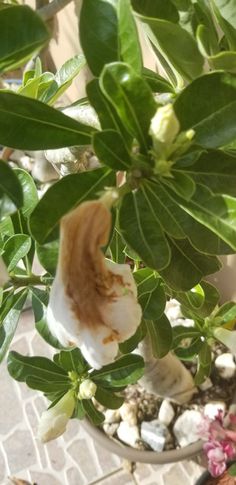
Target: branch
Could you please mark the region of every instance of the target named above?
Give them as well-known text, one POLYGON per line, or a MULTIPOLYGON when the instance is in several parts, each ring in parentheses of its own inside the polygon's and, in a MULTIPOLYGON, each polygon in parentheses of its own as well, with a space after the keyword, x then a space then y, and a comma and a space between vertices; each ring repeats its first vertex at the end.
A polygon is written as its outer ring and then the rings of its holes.
POLYGON ((45 21, 51 18, 55 15, 61 10, 68 4, 73 0, 53 0, 52 2, 45 6, 37 10, 38 15, 45 21))

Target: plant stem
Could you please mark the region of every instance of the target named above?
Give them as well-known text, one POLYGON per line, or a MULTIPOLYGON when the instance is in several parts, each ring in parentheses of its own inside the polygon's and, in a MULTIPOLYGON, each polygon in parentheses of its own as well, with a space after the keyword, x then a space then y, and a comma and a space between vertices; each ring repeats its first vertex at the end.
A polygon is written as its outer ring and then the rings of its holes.
POLYGON ((17 276, 15 275, 11 276, 11 280, 10 280, 13 286, 18 288, 33 285, 44 285, 46 286, 49 282, 49 278, 45 278, 45 277, 43 274, 42 276, 31 274, 33 275, 27 276, 17 276))

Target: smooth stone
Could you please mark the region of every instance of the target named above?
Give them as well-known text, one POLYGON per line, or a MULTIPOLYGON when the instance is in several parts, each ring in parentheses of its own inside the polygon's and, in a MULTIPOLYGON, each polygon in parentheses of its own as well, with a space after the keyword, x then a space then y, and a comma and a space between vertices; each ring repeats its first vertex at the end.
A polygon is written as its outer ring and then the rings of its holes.
POLYGON ((138 408, 137 404, 133 403, 124 403, 119 410, 120 414, 122 420, 127 422, 132 426, 136 425, 137 423, 137 416, 138 408))
POLYGON ((226 406, 224 402, 222 401, 211 401, 204 406, 204 415, 210 418, 210 419, 214 419, 218 413, 219 410, 225 412, 226 408, 226 406))
POLYGON ((171 423, 175 416, 175 412, 173 407, 168 400, 163 400, 163 401, 160 407, 158 417, 159 422, 167 426, 171 423))
POLYGON ((120 422, 120 418, 121 419, 119 410, 107 410, 105 413, 105 423, 111 424, 114 423, 120 422))
POLYGON ((182 415, 178 417, 174 425, 173 430, 175 436, 180 446, 183 447, 195 442, 200 439, 199 432, 199 426, 202 421, 202 413, 198 411, 194 410, 186 410, 182 415))
POLYGON ((109 423, 104 423, 103 428, 104 432, 109 436, 113 436, 116 432, 119 426, 119 423, 115 423, 107 424, 109 423))
POLYGON ((119 426, 117 430, 117 435, 120 440, 132 447, 137 448, 139 447, 138 443, 140 439, 140 435, 139 431, 138 426, 130 426, 128 422, 124 421, 122 421, 119 426))
POLYGON ((152 421, 148 422, 143 421, 141 425, 141 436, 142 440, 150 446, 153 450, 158 452, 162 452, 164 448, 168 433, 168 431, 167 427, 156 419, 152 421))
POLYGON ((211 388, 212 388, 213 384, 210 378, 208 376, 203 383, 199 385, 199 388, 203 391, 205 391, 211 388))
POLYGON ((215 366, 220 376, 224 379, 229 379, 233 377, 234 377, 236 369, 236 365, 234 361, 233 355, 230 353, 223 353, 216 358, 215 362, 215 366))

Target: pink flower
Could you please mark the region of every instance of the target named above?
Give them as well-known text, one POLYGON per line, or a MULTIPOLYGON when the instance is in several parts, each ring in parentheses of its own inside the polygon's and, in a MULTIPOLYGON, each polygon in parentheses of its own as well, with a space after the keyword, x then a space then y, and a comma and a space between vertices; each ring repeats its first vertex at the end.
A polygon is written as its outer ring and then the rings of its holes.
POLYGON ((204 451, 206 452, 208 460, 208 467, 209 471, 213 477, 216 477, 220 475, 225 471, 226 467, 227 454, 225 453, 223 448, 220 442, 214 441, 210 442, 208 442, 204 444, 204 451))

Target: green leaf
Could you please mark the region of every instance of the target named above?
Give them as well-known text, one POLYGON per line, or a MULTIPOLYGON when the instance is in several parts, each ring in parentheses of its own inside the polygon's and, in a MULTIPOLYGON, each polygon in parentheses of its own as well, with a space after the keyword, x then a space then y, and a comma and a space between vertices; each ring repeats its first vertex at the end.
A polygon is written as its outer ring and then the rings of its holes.
POLYGON ((143 76, 145 80, 149 85, 149 86, 154 93, 174 93, 174 89, 172 85, 164 78, 155 72, 145 67, 144 67, 142 71, 143 76))
POLYGON ((93 371, 90 375, 92 380, 102 387, 105 388, 115 387, 120 387, 136 383, 139 378, 143 375, 144 369, 144 363, 143 358, 137 355, 134 354, 130 355, 126 355, 120 358, 115 362, 104 367, 100 370, 93 371))
POLYGON ((152 349, 154 357, 159 358, 163 358, 170 350, 172 346, 172 338, 173 340, 171 324, 168 319, 164 313, 161 318, 157 320, 152 320, 146 321, 147 329, 151 339, 152 349))
POLYGON ((191 245, 187 239, 181 240, 171 239, 173 240, 168 240, 171 250, 172 256, 169 265, 161 271, 159 270, 160 275, 171 288, 178 291, 188 291, 201 281, 202 278, 208 274, 211 274, 219 270, 221 266, 219 260, 213 256, 209 256, 199 252, 191 245))
POLYGON ((83 405, 83 401, 81 401, 77 400, 76 403, 74 412, 72 418, 76 418, 80 420, 84 419, 86 412, 83 405))
POLYGON ((208 59, 209 62, 215 70, 222 70, 234 73, 236 72, 236 52, 234 51, 227 51, 225 52, 221 52, 216 55, 212 56, 209 56, 208 59))
POLYGON ((125 263, 126 257, 126 255, 124 251, 126 245, 122 238, 121 237, 117 229, 115 227, 113 234, 113 236, 110 243, 109 248, 111 255, 113 261, 117 263, 121 264, 125 263))
POLYGON ((65 214, 83 201, 96 198, 100 191, 104 190, 104 186, 110 186, 115 185, 115 176, 107 169, 102 168, 93 171, 68 175, 52 186, 48 190, 36 206, 30 218, 30 229, 33 236, 40 244, 42 244, 56 238, 55 234, 55 230, 60 220, 65 214), (47 214, 47 218, 45 218, 45 213, 47 214))
POLYGON ((37 357, 39 356, 30 357, 24 356, 14 351, 11 351, 8 356, 7 364, 9 373, 14 379, 18 381, 25 382, 28 377, 33 377, 52 384, 54 382, 61 383, 62 386, 67 384, 71 382, 67 374, 64 370, 49 359, 44 357, 37 357))
POLYGON ((6 162, 0 160, 0 213, 1 215, 13 212, 18 208, 22 207, 23 201, 23 197, 22 188, 17 177, 15 172, 10 167, 6 162), (12 205, 6 202, 8 198, 12 201, 12 205), (7 207, 11 210, 7 212, 7 207))
POLYGON ((111 130, 106 130, 95 133, 93 136, 93 147, 96 154, 100 161, 114 170, 118 170, 125 171, 130 168, 131 164, 131 158, 129 153, 125 145, 121 136, 117 131, 111 130))
POLYGON ((103 387, 97 387, 95 398, 98 402, 107 408, 111 409, 115 409, 120 408, 124 401, 124 398, 115 394, 114 394, 107 390, 102 388, 103 387))
POLYGON ((179 346, 183 340, 188 339, 193 339, 200 338, 202 335, 198 328, 194 327, 195 326, 188 327, 181 325, 177 325, 173 327, 173 343, 172 348, 174 349, 179 346))
POLYGON ((37 14, 32 9, 27 6, 16 5, 0 10, 0 71, 9 71, 15 69, 19 66, 24 63, 49 40, 49 33, 46 26, 37 14))
POLYGON ((218 303, 220 298, 219 292, 213 285, 208 282, 203 280, 198 286, 194 288, 200 287, 201 292, 196 293, 194 289, 184 293, 177 293, 173 296, 181 303, 181 308, 183 313, 185 317, 190 318, 204 318, 210 315, 218 303))
POLYGON ((88 368, 88 365, 83 356, 81 352, 78 348, 75 348, 69 351, 62 351, 58 354, 57 355, 57 362, 62 368, 68 372, 69 371, 74 371, 80 375, 84 373, 88 368))
POLYGON ((59 240, 56 240, 44 245, 42 245, 36 244, 36 252, 40 263, 44 268, 46 271, 52 275, 55 275, 57 266, 59 249, 59 240))
POLYGON ((141 258, 148 267, 159 270, 165 267, 169 264, 171 254, 169 246, 164 234, 157 215, 149 199, 145 195, 144 189, 139 189, 138 191, 128 194, 123 198, 119 215, 119 221, 121 233, 127 243, 141 258))
POLYGON ((4 252, 3 254, 3 258, 7 267, 10 273, 17 265, 19 261, 27 255, 30 250, 31 246, 31 239, 29 236, 22 234, 17 234, 10 237, 6 242, 3 247, 4 252))
POLYGON ((194 139, 195 143, 207 148, 216 148, 228 144, 236 139, 236 112, 235 108, 236 104, 236 76, 232 74, 223 72, 217 72, 204 75, 197 79, 184 89, 174 103, 174 108, 181 125, 182 130, 193 128, 196 133, 194 139), (211 96, 208 95, 211 91, 211 96), (188 108, 191 104, 191 109, 188 108))
POLYGON ((119 348, 122 354, 129 354, 135 350, 140 342, 142 341, 146 334, 146 328, 145 323, 143 320, 140 325, 138 327, 134 335, 124 342, 123 342, 119 344, 119 348))
POLYGON ((136 73, 129 65, 116 62, 105 67, 100 78, 100 86, 104 94, 114 107, 123 123, 126 128, 133 137, 137 139, 141 146, 142 150, 147 150, 149 145, 149 133, 150 122, 156 111, 157 107, 150 88, 143 78, 136 73))
POLYGON ((33 210, 38 201, 38 194, 37 189, 35 185, 35 183, 32 177, 29 173, 24 170, 20 169, 16 169, 15 172, 20 182, 23 192, 23 204, 21 208, 21 212, 24 217, 28 218, 33 210))
POLYGON ((236 319, 236 304, 233 302, 228 302, 223 305, 220 308, 215 315, 216 319, 217 317, 221 317, 221 325, 225 324, 223 323, 228 323, 231 321, 236 319))
MULTIPOLYGON (((146 25, 146 31, 152 43, 161 53, 167 63, 174 72, 177 78, 180 76, 185 80, 190 81, 201 74, 202 72, 204 60, 198 49, 195 39, 184 29, 178 24, 165 20, 157 18, 151 18, 143 16, 141 19, 146 25)), ((182 84, 182 80, 179 80, 179 84, 182 84)))
POLYGON ((100 425, 104 420, 105 418, 104 414, 97 410, 91 400, 83 400, 82 402, 84 410, 85 410, 88 417, 92 424, 93 424, 96 426, 100 425))
POLYGON ((196 22, 198 26, 196 33, 197 37, 200 26, 204 28, 204 39, 206 40, 208 48, 208 52, 211 54, 215 54, 219 51, 218 40, 218 36, 212 16, 211 7, 210 2, 209 4, 204 0, 199 0, 193 4, 193 8, 196 16, 196 22))
POLYGON ((209 152, 203 152, 195 163, 191 166, 186 168, 186 173, 190 175, 197 183, 207 186, 212 191, 219 194, 222 193, 234 196, 236 196, 236 157, 228 154, 221 150, 214 150, 209 152))
POLYGON ((222 29, 225 33, 232 45, 235 49, 235 44, 232 40, 232 35, 234 40, 236 39, 236 31, 235 33, 236 25, 236 0, 211 0, 214 7, 214 12, 216 13, 218 22, 219 22, 222 29), (233 34, 234 31, 234 36, 233 34))
POLYGON ((37 288, 31 288, 32 298, 32 304, 34 315, 35 321, 35 325, 36 329, 40 335, 48 344, 57 349, 61 349, 64 347, 60 343, 57 338, 52 335, 48 327, 46 315, 49 298, 48 292, 44 290, 37 288))
POLYGON ((5 311, 5 315, 1 315, 0 336, 0 362, 3 360, 7 352, 16 330, 21 313, 27 296, 27 290, 23 290, 18 293, 14 295, 13 299, 10 302, 10 307, 6 313, 5 311))
POLYGON ((179 347, 174 350, 175 354, 180 360, 187 361, 193 361, 193 360, 199 352, 202 346, 202 340, 198 337, 192 339, 190 344, 187 346, 179 347))
POLYGON ((120 59, 130 65, 136 72, 141 73, 142 67, 142 56, 136 24, 133 16, 131 7, 130 0, 118 0, 118 19, 119 51, 120 59))
POLYGON ((137 284, 138 294, 138 300, 142 308, 143 312, 143 318, 149 320, 156 320, 160 318, 164 312, 166 303, 166 298, 162 280, 156 276, 152 270, 145 268, 146 269, 141 269, 133 273, 134 278, 137 284))
POLYGON ((170 0, 165 0, 163 3, 163 0, 131 0, 133 8, 136 12, 143 16, 156 18, 168 20, 172 22, 178 22, 179 17, 178 12, 176 8, 170 0))
POLYGON ((36 376, 32 376, 30 375, 25 379, 26 385, 32 389, 33 389, 46 393, 57 393, 64 394, 70 389, 71 385, 70 381, 57 381, 55 380, 51 381, 47 381, 36 376))
POLYGON ((58 148, 77 145, 85 145, 90 144, 91 133, 95 131, 95 128, 84 125, 65 115, 61 112, 39 101, 15 94, 15 93, 2 91, 0 94, 0 143, 4 145, 19 149, 36 150, 58 148))
POLYGON ((228 469, 228 471, 229 475, 235 477, 236 475, 236 463, 232 464, 228 469))
POLYGON ((210 374, 211 368, 211 349, 207 342, 204 342, 200 350, 198 357, 198 367, 197 372, 194 378, 194 381, 196 385, 200 385, 210 374))
POLYGON ((51 105, 55 103, 55 102, 66 90, 72 83, 73 79, 78 75, 82 68, 86 65, 86 61, 84 55, 80 54, 73 57, 65 62, 59 70, 55 74, 53 82, 49 84, 48 89, 44 90, 40 97, 40 100, 51 105))
POLYGON ((167 177, 163 179, 163 183, 164 183, 180 196, 186 199, 190 199, 194 193, 196 188, 195 184, 191 177, 190 177, 181 171, 179 171, 172 169, 171 173, 174 177, 169 179, 167 177))
POLYGON ((87 0, 82 3, 82 7, 80 13, 80 23, 79 28, 81 45, 90 69, 95 76, 99 76, 100 73, 104 65, 119 59, 118 30, 118 22, 116 9, 112 2, 101 0, 87 0))

